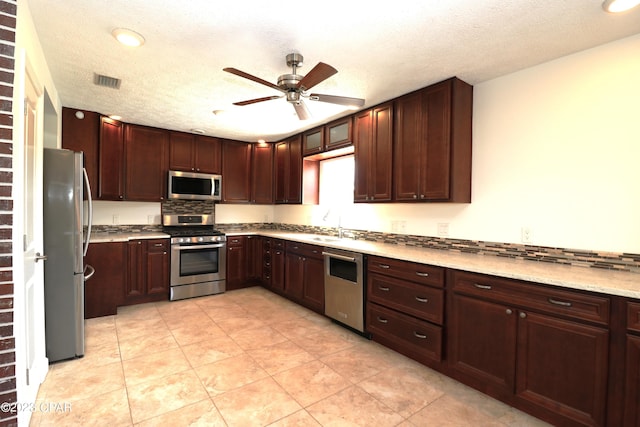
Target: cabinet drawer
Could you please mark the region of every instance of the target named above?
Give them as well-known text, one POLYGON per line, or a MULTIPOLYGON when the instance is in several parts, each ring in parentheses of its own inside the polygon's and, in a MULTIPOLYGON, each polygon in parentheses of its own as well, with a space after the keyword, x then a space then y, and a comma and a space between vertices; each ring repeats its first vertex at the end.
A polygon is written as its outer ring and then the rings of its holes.
POLYGON ((432 286, 444 287, 444 268, 422 264, 386 258, 371 256, 368 262, 368 271, 382 274, 432 286))
POLYGON ((440 324, 443 322, 444 290, 430 287, 415 283, 373 273, 368 276, 368 297, 370 301, 389 307, 414 316, 440 324))
POLYGON ((146 241, 147 251, 153 253, 157 252, 161 252, 165 253, 169 251, 169 239, 152 239, 146 241))
POLYGON ((230 247, 237 246, 241 246, 243 245, 246 238, 245 236, 233 236, 231 237, 227 237, 227 246, 230 247))
POLYGON ((553 288, 542 285, 480 274, 457 271, 452 271, 452 278, 453 290, 458 293, 462 293, 500 302, 526 309, 534 309, 552 314, 590 321, 605 325, 610 322, 610 298, 583 293, 576 291, 553 288))
POLYGON ((440 361, 442 354, 441 350, 442 340, 442 328, 438 326, 414 318, 369 302, 367 306, 367 326, 368 332, 372 333, 374 341, 379 335, 385 341, 393 344, 392 348, 402 353, 410 352, 419 358, 426 357, 431 360, 440 361))
POLYGON ((639 332, 640 334, 640 303, 636 302, 627 302, 627 328, 632 331, 639 332))
POLYGON ((286 241, 286 253, 295 253, 303 256, 317 258, 322 258, 322 247, 315 245, 296 242, 286 241))

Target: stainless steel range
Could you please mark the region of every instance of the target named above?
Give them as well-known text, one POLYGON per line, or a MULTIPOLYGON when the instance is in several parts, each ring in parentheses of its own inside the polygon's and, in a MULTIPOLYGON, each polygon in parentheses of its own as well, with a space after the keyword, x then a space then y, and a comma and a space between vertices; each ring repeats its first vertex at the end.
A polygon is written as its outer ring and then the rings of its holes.
POLYGON ((213 215, 163 215, 163 232, 171 235, 170 300, 177 300, 206 295, 221 293, 226 290, 226 236, 221 232, 213 228, 213 215))

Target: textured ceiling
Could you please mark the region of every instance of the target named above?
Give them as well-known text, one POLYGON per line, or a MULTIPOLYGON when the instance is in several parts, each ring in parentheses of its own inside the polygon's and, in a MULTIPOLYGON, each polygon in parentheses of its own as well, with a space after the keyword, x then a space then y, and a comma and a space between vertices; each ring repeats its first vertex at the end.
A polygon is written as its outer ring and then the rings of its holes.
POLYGON ((333 104, 307 101, 314 118, 300 122, 291 106, 283 98, 242 107, 232 102, 280 94, 273 89, 222 71, 223 67, 234 67, 276 84, 277 76, 291 72, 285 62, 286 53, 300 53, 306 58, 298 73, 304 74, 321 61, 334 66, 339 72, 313 88, 316 93, 366 98, 365 108, 455 75, 474 84, 640 32, 640 7, 620 15, 605 14, 599 0, 424 0, 292 2, 288 1, 136 0, 27 0, 44 53, 63 106, 121 115, 122 121, 184 131, 197 128, 215 136, 252 142, 261 137, 271 142, 351 112, 333 104), (118 26, 141 32, 147 43, 136 49, 120 46, 110 34, 118 26), (121 89, 101 88, 93 84, 94 72, 122 79, 121 89), (212 110, 225 110, 225 114, 214 116, 212 110))

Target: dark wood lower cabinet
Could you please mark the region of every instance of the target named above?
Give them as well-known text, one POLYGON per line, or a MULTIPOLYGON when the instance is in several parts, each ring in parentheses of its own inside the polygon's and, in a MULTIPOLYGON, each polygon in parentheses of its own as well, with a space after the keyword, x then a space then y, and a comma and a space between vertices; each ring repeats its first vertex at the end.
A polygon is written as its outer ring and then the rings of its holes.
POLYGON ((609 356, 608 299, 579 292, 565 291, 477 274, 452 272, 447 322, 448 332, 448 373, 455 378, 478 389, 554 424, 572 426, 605 426, 606 420, 609 356), (547 298, 540 298, 546 291, 550 294, 547 298), (563 292, 562 299, 557 298, 559 292, 563 292))
POLYGON ((324 261, 322 257, 322 248, 318 246, 294 242, 286 242, 286 249, 285 274, 285 281, 284 294, 295 301, 319 313, 324 314, 324 261))
POLYGON ((637 336, 627 335, 626 352, 626 373, 625 396, 624 426, 640 426, 640 337, 637 336))
POLYGON ((127 242, 126 278, 123 304, 134 304, 168 299, 169 289, 169 239, 151 239, 149 240, 134 240, 127 242))
POLYGON ((122 242, 106 242, 104 243, 91 243, 85 259, 85 264, 91 265, 95 270, 95 275, 85 282, 85 319, 117 314, 117 306, 122 304, 125 280, 125 272, 124 268, 126 256, 126 244, 122 242))

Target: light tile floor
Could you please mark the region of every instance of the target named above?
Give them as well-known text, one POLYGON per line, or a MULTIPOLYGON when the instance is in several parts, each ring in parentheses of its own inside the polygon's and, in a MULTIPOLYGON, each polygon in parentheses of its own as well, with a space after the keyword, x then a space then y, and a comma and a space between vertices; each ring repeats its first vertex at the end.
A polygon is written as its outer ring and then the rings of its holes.
POLYGON ((546 424, 345 329, 316 314, 262 288, 256 287, 188 300, 145 304, 119 308, 118 315, 88 320, 86 324, 86 356, 81 359, 53 364, 40 390, 36 407, 55 408, 71 407, 68 411, 35 412, 32 417, 31 426, 188 426, 377 426, 542 426, 546 424))

